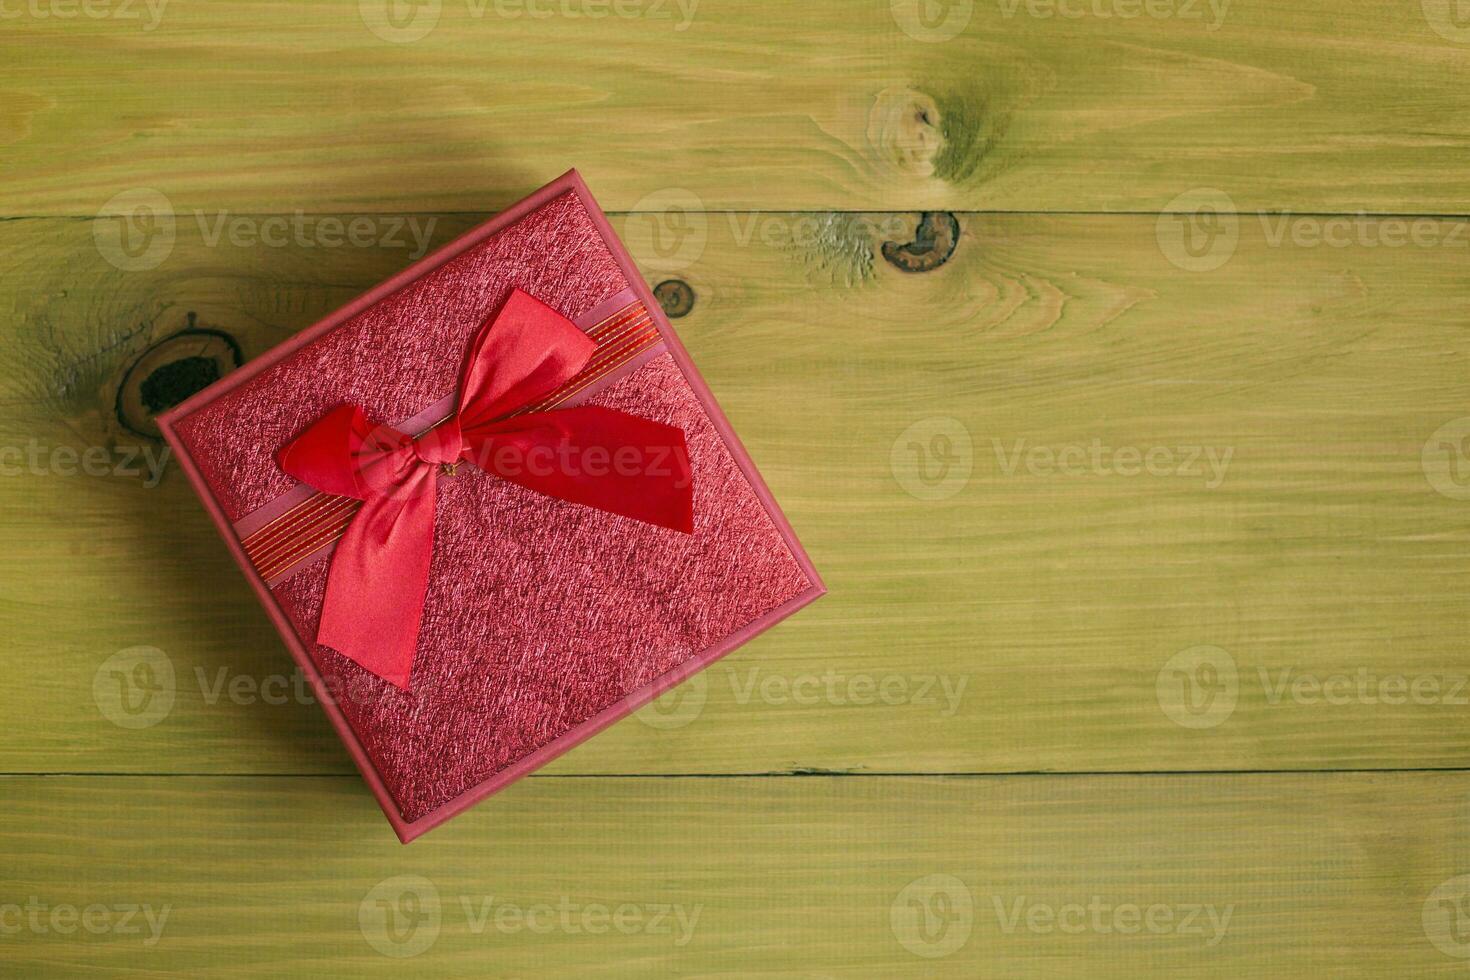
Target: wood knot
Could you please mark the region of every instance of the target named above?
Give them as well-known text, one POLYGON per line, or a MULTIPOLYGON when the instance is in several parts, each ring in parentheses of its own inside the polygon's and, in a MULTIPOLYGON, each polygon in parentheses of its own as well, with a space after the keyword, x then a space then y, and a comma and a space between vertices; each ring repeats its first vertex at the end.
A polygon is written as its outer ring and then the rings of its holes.
POLYGON ((936 162, 945 147, 939 107, 931 96, 904 86, 893 86, 878 93, 870 110, 867 127, 868 142, 884 166, 905 175, 927 178, 936 172, 936 162))
POLYGON ((687 282, 677 279, 670 279, 659 283, 654 287, 653 294, 667 316, 672 319, 684 317, 690 313, 694 304, 694 292, 687 282))
POLYGON ((160 434, 155 418, 160 413, 176 405, 225 375, 242 363, 241 350, 233 338, 223 332, 194 327, 194 314, 190 312, 188 328, 161 341, 144 351, 126 372, 117 392, 115 406, 116 416, 124 428, 136 434, 157 438, 160 434))
POLYGON ((886 240, 882 246, 882 253, 886 260, 902 271, 913 273, 930 271, 943 265, 952 255, 956 247, 960 231, 957 219, 952 212, 924 212, 921 216, 912 241, 907 243, 886 240))

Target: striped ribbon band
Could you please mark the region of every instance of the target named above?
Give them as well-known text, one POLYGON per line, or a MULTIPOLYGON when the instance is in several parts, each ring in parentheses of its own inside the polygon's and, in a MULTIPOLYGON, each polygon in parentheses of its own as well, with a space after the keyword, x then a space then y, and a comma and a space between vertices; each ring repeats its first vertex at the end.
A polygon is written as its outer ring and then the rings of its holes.
MULTIPOLYGON (((306 561, 338 541, 362 503, 358 499, 317 492, 241 539, 244 552, 262 579, 270 585, 304 565, 306 561)), ((660 343, 662 338, 648 310, 637 298, 585 330, 598 346, 583 371, 546 396, 515 411, 512 416, 552 409, 583 393, 637 357, 660 343)))

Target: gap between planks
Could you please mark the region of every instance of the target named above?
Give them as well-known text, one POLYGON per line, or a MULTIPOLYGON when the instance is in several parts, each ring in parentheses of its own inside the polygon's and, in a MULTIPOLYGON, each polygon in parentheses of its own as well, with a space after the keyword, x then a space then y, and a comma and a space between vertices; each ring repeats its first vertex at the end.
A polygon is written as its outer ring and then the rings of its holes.
MULTIPOLYGON (((1367 775, 1405 773, 1470 773, 1470 767, 1370 767, 1366 768, 1171 770, 1070 770, 1066 771, 952 772, 895 771, 887 772, 801 771, 737 773, 613 773, 591 774, 532 773, 523 778, 536 779, 591 780, 696 779, 729 780, 805 778, 937 779, 1089 778, 1290 776, 1367 775)), ((54 771, 50 772, 0 772, 0 779, 79 778, 135 779, 142 778, 238 779, 249 778, 274 779, 361 779, 356 772, 322 773, 283 773, 227 772, 223 773, 149 772, 54 771)))

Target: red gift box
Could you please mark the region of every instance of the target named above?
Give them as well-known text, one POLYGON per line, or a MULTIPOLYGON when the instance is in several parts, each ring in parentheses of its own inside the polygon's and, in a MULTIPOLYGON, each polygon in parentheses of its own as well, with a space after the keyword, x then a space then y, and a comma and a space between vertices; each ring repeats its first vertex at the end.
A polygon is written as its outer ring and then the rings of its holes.
POLYGON ((694 366, 580 177, 573 171, 160 417, 160 429, 402 841, 407 842, 597 733, 825 592, 821 580, 694 366), (387 432, 421 433, 453 413, 474 344, 529 305, 532 296, 590 353, 519 411, 629 417, 680 434, 688 467, 680 493, 692 494, 692 531, 618 513, 544 493, 480 468, 447 465, 428 479, 435 487, 423 529, 431 558, 420 594, 377 573, 358 583, 397 606, 411 593, 422 623, 410 634, 411 671, 396 682, 317 639, 331 580, 337 594, 353 569, 339 570, 333 555, 367 548, 352 522, 375 503, 304 484, 282 468, 283 451, 346 404, 387 432))

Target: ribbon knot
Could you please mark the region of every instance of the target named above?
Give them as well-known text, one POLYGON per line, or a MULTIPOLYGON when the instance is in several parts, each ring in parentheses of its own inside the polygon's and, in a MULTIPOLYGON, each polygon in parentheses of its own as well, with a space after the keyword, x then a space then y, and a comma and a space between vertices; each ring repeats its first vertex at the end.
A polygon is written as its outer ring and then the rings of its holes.
POLYGON ((467 450, 456 416, 426 431, 412 442, 414 454, 420 461, 441 466, 456 464, 467 450))
POLYGON ((363 500, 332 556, 317 639, 402 689, 409 689, 432 556, 434 515, 439 477, 453 474, 462 462, 536 492, 686 533, 692 533, 692 482, 683 432, 676 427, 596 406, 516 413, 579 374, 597 345, 561 314, 520 290, 513 290, 500 312, 481 326, 471 343, 461 372, 456 413, 416 437, 368 420, 359 405, 343 404, 309 427, 277 455, 284 471, 321 491, 363 500))

